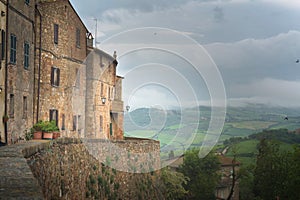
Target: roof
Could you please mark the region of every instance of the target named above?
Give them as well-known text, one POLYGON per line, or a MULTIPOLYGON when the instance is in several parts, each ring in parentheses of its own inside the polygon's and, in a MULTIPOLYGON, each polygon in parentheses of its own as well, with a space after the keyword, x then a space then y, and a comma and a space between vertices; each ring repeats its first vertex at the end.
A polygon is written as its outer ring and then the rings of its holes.
POLYGON ((77 16, 82 24, 86 30, 87 33, 90 33, 86 26, 83 22, 82 20, 73 6, 69 0, 41 0, 37 3, 55 3, 59 2, 60 3, 64 1, 67 2, 77 16))
POLYGON ((222 166, 229 166, 236 165, 240 165, 240 162, 236 161, 233 160, 235 159, 227 157, 223 155, 219 155, 221 156, 218 156, 220 162, 222 166))

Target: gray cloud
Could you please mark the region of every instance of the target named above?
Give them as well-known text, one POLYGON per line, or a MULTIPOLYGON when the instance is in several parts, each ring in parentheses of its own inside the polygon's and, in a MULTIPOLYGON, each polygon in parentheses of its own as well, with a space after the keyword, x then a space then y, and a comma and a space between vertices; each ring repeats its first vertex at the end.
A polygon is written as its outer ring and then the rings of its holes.
MULTIPOLYGON (((94 33, 94 22, 87 19, 94 17, 99 18, 98 31, 98 41, 103 41, 113 35, 125 30, 143 27, 163 27, 173 29, 183 33, 187 33, 200 44, 204 45, 218 66, 225 82, 228 99, 246 99, 252 101, 272 101, 272 97, 276 103, 286 103, 274 93, 269 91, 284 85, 281 95, 290 95, 291 102, 294 106, 298 97, 292 95, 298 85, 300 70, 300 66, 295 64, 295 60, 300 58, 300 22, 299 1, 295 0, 286 1, 282 0, 275 1, 269 0, 252 1, 242 0, 159 0, 138 1, 130 0, 118 1, 114 0, 106 1, 90 0, 86 1, 78 0, 71 0, 77 10, 94 33)), ((135 41, 143 42, 146 38, 134 34, 135 41)), ((150 54, 145 61, 142 57, 134 57, 138 60, 150 62, 152 58, 150 54)), ((122 67, 127 67, 131 64, 123 61, 119 66, 120 72, 122 67)), ((117 50, 122 47, 115 43, 112 49, 117 50)), ((158 38, 156 42, 164 43, 163 38, 158 38)), ((120 42, 126 43, 131 41, 125 39, 120 42)), ((168 37, 162 34, 155 34, 161 36, 168 37)), ((175 42, 174 45, 183 45, 175 42)), ((200 86, 199 91, 204 90, 200 86)), ((173 59, 166 57, 169 61, 173 59)))

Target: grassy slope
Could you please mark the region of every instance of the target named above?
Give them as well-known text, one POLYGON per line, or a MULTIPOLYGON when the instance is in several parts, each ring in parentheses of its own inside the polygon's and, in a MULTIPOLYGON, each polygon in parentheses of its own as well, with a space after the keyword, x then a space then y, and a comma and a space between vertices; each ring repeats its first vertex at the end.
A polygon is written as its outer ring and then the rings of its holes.
MULTIPOLYGON (((190 144, 190 137, 185 137, 184 132, 186 132, 185 128, 192 126, 198 125, 198 131, 194 132, 198 134, 193 135, 195 138, 191 146, 201 146, 204 137, 208 128, 210 120, 210 109, 206 107, 200 107, 200 116, 197 117, 198 112, 194 109, 188 109, 184 110, 185 118, 182 120, 180 111, 171 111, 163 112, 159 110, 139 109, 130 113, 130 118, 125 114, 125 125, 126 135, 129 136, 149 138, 159 139, 162 145, 170 144, 171 142, 175 149, 182 149, 182 143, 184 143, 187 149, 190 144), (155 125, 161 122, 164 124, 155 125)), ((291 131, 300 127, 300 111, 291 109, 281 108, 271 108, 258 105, 260 106, 237 107, 239 108, 231 107, 227 109, 226 121, 221 135, 219 139, 219 143, 231 137, 235 137, 239 136, 244 137, 259 132, 264 129, 270 129, 287 128, 291 131), (289 115, 289 120, 284 120, 285 115, 289 115)))

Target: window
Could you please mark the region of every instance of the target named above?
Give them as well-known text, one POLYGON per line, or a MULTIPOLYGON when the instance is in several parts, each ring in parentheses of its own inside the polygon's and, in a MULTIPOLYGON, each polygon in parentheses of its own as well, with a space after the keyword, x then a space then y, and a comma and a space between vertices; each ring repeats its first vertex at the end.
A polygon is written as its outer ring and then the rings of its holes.
POLYGON ((60 78, 60 69, 55 67, 52 67, 51 70, 51 85, 54 86, 58 87, 59 86, 60 78))
POLYGON ((51 109, 49 113, 50 113, 49 120, 50 121, 55 121, 57 126, 58 126, 58 110, 55 109, 51 109))
POLYGON ((1 53, 0 52, 1 60, 3 60, 5 59, 5 39, 6 35, 4 30, 1 30, 1 45, 0 49, 1 53))
POLYGON ((103 95, 104 85, 105 84, 101 83, 101 98, 103 95))
POLYGON ((24 45, 24 68, 27 69, 28 69, 29 65, 29 43, 25 42, 24 45))
POLYGON ((65 114, 62 114, 62 125, 61 129, 64 130, 65 130, 65 114))
POLYGON ((78 120, 78 133, 80 134, 82 129, 81 120, 81 115, 78 115, 77 122, 78 120))
POLYGON ((9 110, 9 115, 12 119, 14 116, 14 94, 10 94, 9 110))
POLYGON ((54 43, 57 44, 58 44, 58 40, 59 26, 58 24, 54 24, 54 43))
POLYGON ((73 117, 73 131, 76 131, 77 129, 77 117, 75 114, 73 117))
POLYGON ((76 30, 76 47, 78 47, 79 49, 80 45, 80 30, 78 27, 76 30))
POLYGON ((11 41, 10 56, 10 63, 15 64, 16 64, 16 45, 17 47, 16 42, 16 36, 13 34, 11 34, 11 41))
POLYGON ((31 0, 25 0, 25 4, 29 5, 30 1, 31 0))
POLYGON ((27 97, 25 96, 23 96, 23 119, 27 119, 27 97))
POLYGON ((76 79, 74 80, 76 80, 75 85, 76 88, 80 88, 80 72, 76 67, 75 71, 75 75, 76 79))
POLYGON ((103 117, 104 116, 100 115, 100 133, 104 132, 103 131, 103 117))

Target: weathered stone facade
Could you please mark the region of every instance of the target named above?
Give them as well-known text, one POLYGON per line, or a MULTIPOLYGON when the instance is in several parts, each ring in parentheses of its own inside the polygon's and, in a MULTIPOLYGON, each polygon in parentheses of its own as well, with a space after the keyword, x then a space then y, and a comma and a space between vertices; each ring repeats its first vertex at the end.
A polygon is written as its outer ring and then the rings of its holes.
MULTIPOLYGON (((112 104, 117 82, 116 70, 117 62, 113 57, 97 49, 93 49, 87 45, 87 39, 88 31, 72 7, 68 0, 58 1, 43 1, 37 5, 41 14, 42 22, 42 36, 40 86, 39 111, 39 119, 47 120, 51 117, 50 110, 55 110, 57 123, 61 130, 63 136, 84 138, 85 137, 92 138, 119 139, 123 139, 123 124, 122 119, 123 111, 123 107, 116 111, 112 109, 112 104), (51 80, 53 77, 51 70, 54 67, 59 69, 59 84, 54 86, 51 80), (55 23, 58 28, 57 42, 55 40, 55 23), (101 103, 103 98, 106 99, 105 103, 101 103)), ((120 97, 119 102, 123 103, 120 97)))
POLYGON ((5 56, 6 36, 6 9, 7 9, 5 1, 0 1, 0 32, 1 30, 0 39, 0 44, 1 42, 0 49, 0 97, 0 119, 1 117, 0 126, 0 143, 6 143, 5 136, 5 123, 2 122, 2 119, 5 114, 5 80, 6 66, 5 68, 6 60, 5 56), (4 52, 1 51, 5 50, 4 51, 4 52))
POLYGON ((0 95, 0 111, 1 117, 7 114, 10 118, 7 123, 1 123, 0 130, 1 142, 10 144, 17 142, 20 138, 24 138, 26 132, 39 120, 55 120, 61 132, 61 136, 76 137, 82 138, 123 139, 123 104, 121 95, 122 85, 121 77, 116 76, 117 58, 102 51, 93 48, 91 35, 68 0, 34 0, 28 1, 10 0, 9 4, 4 1, 0 1, 0 11, 7 10, 0 19, 0 29, 6 30, 5 42, 7 59, 3 63, 0 72, 0 86, 3 91, 0 95), (98 63, 88 59, 94 57, 98 63))
POLYGON ((6 81, 7 87, 6 96, 7 100, 6 104, 7 114, 9 116, 9 120, 7 124, 7 141, 9 144, 17 142, 20 138, 24 136, 24 131, 32 127, 33 121, 33 107, 34 85, 34 59, 35 37, 34 27, 35 13, 35 1, 30 1, 28 4, 23 1, 15 0, 11 0, 8 5, 7 14, 6 12, 7 19, 6 54, 7 52, 6 68, 7 72, 6 81))
POLYGON ((41 18, 42 23, 41 28, 42 29, 41 34, 42 41, 41 46, 41 58, 40 75, 40 87, 38 107, 38 119, 46 120, 50 120, 50 109, 56 112, 52 119, 56 120, 58 125, 62 131, 62 136, 77 136, 77 128, 73 129, 73 121, 72 94, 76 79, 78 70, 82 67, 87 54, 86 35, 88 31, 70 4, 68 0, 63 0, 61 1, 43 1, 39 3, 37 8, 41 14, 41 17, 37 15, 37 18, 41 18), (57 42, 54 41, 54 28, 57 24, 57 42), (53 83, 53 73, 57 73, 57 83, 53 83), (78 45, 76 42, 76 31, 79 31, 78 45), (60 72, 53 72, 53 67, 60 72))

